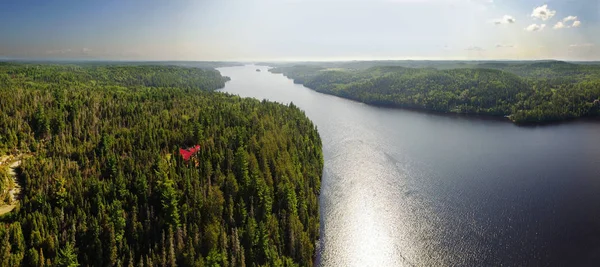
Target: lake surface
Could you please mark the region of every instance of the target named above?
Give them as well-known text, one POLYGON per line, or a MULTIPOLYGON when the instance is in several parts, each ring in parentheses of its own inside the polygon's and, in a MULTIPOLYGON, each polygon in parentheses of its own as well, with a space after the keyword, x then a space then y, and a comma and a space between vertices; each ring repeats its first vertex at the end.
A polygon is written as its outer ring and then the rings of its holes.
POLYGON ((320 199, 321 217, 321 234, 318 260, 321 266, 495 266, 502 264, 510 266, 538 266, 542 265, 583 266, 600 265, 600 122, 576 122, 542 127, 518 127, 506 121, 457 116, 448 116, 404 110, 379 108, 316 92, 297 84, 280 74, 271 74, 262 66, 218 68, 222 74, 232 78, 222 91, 243 96, 294 104, 301 108, 317 126, 323 142, 325 165, 320 199))

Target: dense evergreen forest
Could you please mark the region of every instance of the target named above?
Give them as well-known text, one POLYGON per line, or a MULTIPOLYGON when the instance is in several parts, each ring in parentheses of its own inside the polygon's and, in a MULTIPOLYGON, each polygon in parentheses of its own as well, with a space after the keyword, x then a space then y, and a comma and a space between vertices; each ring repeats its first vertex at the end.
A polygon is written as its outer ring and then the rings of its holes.
POLYGON ((551 122, 576 118, 598 116, 600 112, 600 64, 577 64, 557 61, 535 62, 442 62, 438 64, 426 61, 419 64, 410 61, 392 62, 358 62, 297 65, 281 65, 269 71, 276 73, 281 73, 299 83, 317 91, 351 99, 374 105, 429 110, 441 112, 506 116, 516 123, 522 124, 551 122), (403 66, 383 66, 396 63, 403 66), (418 66, 421 68, 412 68, 406 66, 418 66))
POLYGON ((22 198, 16 209, 0 217, 0 266, 308 266, 312 266, 319 229, 318 195, 323 164, 320 139, 316 128, 303 112, 292 104, 286 105, 211 92, 223 86, 227 79, 216 70, 169 66, 51 65, 0 63, 0 154, 27 155, 17 172, 23 186, 22 198), (200 145, 199 151, 187 162, 180 155, 179 149, 200 145))

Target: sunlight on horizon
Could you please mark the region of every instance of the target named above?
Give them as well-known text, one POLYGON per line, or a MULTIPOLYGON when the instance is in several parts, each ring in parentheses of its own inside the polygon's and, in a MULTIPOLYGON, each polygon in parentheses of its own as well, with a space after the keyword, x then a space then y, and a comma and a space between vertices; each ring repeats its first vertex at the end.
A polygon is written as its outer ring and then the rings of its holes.
POLYGON ((557 59, 564 60, 600 60, 600 9, 599 2, 594 0, 549 2, 506 0, 441 0, 419 1, 415 0, 295 1, 258 0, 254 1, 170 1, 126 1, 69 1, 57 4, 41 1, 5 2, 0 5, 0 33, 6 40, 0 48, 0 58, 17 59, 154 60, 253 61, 372 60, 386 59, 501 60, 557 59), (9 25, 23 25, 25 32, 9 25))

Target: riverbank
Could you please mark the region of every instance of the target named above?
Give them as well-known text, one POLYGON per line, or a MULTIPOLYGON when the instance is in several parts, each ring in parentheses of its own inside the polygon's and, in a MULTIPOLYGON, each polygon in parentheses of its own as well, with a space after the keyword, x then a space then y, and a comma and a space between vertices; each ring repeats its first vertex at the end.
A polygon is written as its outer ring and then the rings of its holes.
MULTIPOLYGON (((269 69, 271 73, 280 73, 297 83, 315 91, 348 99, 379 107, 387 107, 453 114, 502 117, 508 119, 517 125, 534 125, 549 124, 581 118, 598 117, 600 113, 600 76, 600 68, 594 68, 581 70, 579 65, 570 65, 566 67, 568 71, 559 69, 552 78, 515 71, 506 71, 502 69, 476 68, 448 69, 448 70, 408 68, 396 66, 376 67, 365 69, 348 69, 342 70, 327 68, 323 66, 297 66, 281 67, 269 69), (578 71, 588 74, 575 78, 571 77, 571 73, 578 71)), ((540 71, 540 65, 526 65, 526 69, 540 71)))

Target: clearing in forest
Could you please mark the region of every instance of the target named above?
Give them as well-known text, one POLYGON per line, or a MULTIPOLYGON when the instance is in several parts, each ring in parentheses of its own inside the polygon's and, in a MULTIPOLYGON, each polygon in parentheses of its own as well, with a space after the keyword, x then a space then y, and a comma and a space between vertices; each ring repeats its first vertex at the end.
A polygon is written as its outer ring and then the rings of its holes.
POLYGON ((0 168, 7 168, 7 172, 9 177, 10 177, 11 181, 3 181, 7 183, 6 187, 1 194, 4 195, 8 192, 8 196, 6 197, 7 201, 4 201, 4 199, 0 200, 0 216, 9 212, 13 210, 16 206, 16 204, 20 196, 21 188, 18 182, 17 177, 16 169, 20 166, 21 162, 22 154, 15 157, 11 156, 4 156, 0 157, 0 168))

